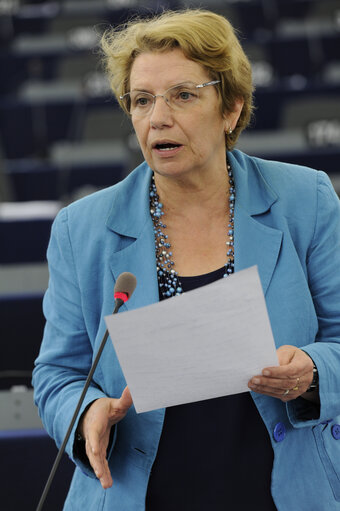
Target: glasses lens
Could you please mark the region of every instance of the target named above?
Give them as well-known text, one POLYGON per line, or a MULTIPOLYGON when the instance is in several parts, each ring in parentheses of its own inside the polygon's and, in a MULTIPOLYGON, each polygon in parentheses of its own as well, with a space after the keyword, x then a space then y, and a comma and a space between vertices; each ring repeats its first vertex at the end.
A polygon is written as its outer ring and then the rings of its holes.
POLYGON ((166 101, 170 104, 172 108, 179 109, 187 108, 194 104, 199 98, 199 90, 194 84, 188 83, 183 83, 175 86, 169 89, 164 95, 166 101))
POLYGON ((129 109, 130 114, 140 115, 141 116, 147 114, 151 110, 154 100, 154 96, 149 93, 141 91, 134 91, 129 93, 130 98, 130 102, 129 109))
POLYGON ((190 108, 199 98, 199 89, 193 82, 187 82, 169 88, 163 95, 159 94, 155 96, 150 93, 142 91, 132 91, 124 95, 125 106, 131 115, 141 117, 150 113, 157 98, 162 97, 164 100, 171 108, 176 110, 190 108))

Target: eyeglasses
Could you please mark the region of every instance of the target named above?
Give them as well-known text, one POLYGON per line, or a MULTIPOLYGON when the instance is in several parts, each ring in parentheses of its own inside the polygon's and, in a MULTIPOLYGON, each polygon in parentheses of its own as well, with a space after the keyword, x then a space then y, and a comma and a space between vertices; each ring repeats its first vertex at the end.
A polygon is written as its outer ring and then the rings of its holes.
POLYGON ((191 82, 182 83, 171 87, 162 94, 153 95, 153 94, 143 91, 136 90, 123 94, 120 98, 124 103, 126 110, 132 115, 136 117, 144 117, 152 112, 157 97, 162 97, 169 107, 174 110, 184 110, 189 109, 200 99, 200 89, 212 85, 220 84, 220 79, 197 85, 191 82))

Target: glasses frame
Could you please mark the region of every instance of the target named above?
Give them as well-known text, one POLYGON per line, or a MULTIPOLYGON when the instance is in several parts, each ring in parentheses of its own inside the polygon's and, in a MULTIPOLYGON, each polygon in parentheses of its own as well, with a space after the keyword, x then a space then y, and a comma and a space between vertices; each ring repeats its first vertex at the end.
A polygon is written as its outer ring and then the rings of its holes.
MULTIPOLYGON (((144 91, 140 91, 138 92, 143 92, 153 98, 153 101, 150 110, 149 110, 143 115, 147 115, 152 112, 157 97, 162 97, 167 105, 171 108, 172 108, 165 96, 168 92, 168 91, 172 89, 188 83, 189 82, 183 82, 176 85, 174 85, 170 87, 162 94, 157 94, 155 95, 151 93, 144 91)), ((215 85, 221 82, 221 80, 211 80, 213 81, 206 82, 201 84, 195 85, 195 89, 200 89, 211 85, 215 85)), ((130 98, 131 91, 119 96, 119 99, 123 101, 128 97, 130 100, 130 105, 131 103, 131 96, 130 98)), ((131 111, 128 115, 132 115, 131 111)))

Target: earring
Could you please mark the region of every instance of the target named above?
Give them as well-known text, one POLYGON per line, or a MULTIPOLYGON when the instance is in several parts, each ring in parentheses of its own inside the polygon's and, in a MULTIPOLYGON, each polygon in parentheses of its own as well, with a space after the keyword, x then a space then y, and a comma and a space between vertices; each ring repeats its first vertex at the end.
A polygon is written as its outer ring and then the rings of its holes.
POLYGON ((232 130, 231 125, 228 130, 227 134, 230 135, 233 133, 233 128, 232 130))

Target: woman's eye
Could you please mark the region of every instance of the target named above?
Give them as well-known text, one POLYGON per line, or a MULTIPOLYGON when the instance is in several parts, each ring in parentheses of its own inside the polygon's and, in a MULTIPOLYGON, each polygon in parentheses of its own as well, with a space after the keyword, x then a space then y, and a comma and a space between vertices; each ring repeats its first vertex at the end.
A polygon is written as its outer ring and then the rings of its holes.
POLYGON ((143 96, 139 96, 133 100, 133 103, 134 107, 144 107, 148 105, 150 101, 150 98, 143 96))
POLYGON ((185 101, 187 101, 193 98, 194 96, 191 92, 187 91, 180 91, 178 94, 178 99, 185 101))
POLYGON ((145 97, 140 97, 142 98, 138 98, 137 103, 137 104, 141 106, 145 106, 148 103, 149 99, 145 97))

